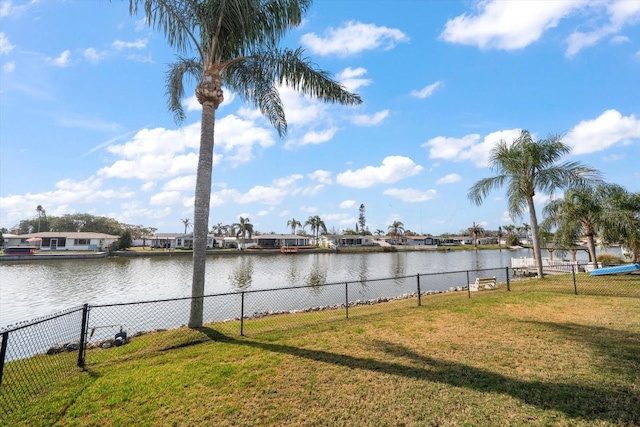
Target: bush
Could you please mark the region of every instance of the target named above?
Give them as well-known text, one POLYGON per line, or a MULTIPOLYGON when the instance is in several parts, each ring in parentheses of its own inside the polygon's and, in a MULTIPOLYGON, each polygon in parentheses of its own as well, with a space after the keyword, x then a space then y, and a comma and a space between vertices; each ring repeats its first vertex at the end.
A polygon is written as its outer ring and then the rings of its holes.
POLYGON ((615 255, 606 253, 604 253, 597 256, 597 260, 599 264, 606 265, 619 265, 624 264, 624 260, 621 258, 615 255))

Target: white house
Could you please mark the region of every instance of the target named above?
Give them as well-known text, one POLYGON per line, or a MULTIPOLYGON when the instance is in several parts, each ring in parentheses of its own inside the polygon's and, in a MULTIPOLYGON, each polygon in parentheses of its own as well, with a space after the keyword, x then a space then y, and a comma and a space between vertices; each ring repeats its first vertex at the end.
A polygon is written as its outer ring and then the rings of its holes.
POLYGON ((34 246, 43 251, 56 251, 65 250, 84 251, 88 250, 95 251, 107 250, 112 243, 117 242, 119 236, 105 234, 92 232, 40 232, 20 235, 5 235, 5 241, 7 246, 34 246))

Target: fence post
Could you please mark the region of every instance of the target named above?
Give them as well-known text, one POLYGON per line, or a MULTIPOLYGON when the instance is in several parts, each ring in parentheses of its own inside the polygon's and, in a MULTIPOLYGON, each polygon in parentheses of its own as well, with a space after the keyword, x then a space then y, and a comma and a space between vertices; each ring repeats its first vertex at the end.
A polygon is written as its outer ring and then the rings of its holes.
POLYGON ((2 333, 2 342, 0 348, 0 388, 2 384, 3 369, 4 367, 7 346, 9 335, 9 333, 10 332, 6 331, 2 333))
POLYGON ((79 342, 79 348, 77 366, 84 369, 85 364, 86 338, 87 334, 88 320, 88 303, 84 303, 82 311, 82 317, 81 330, 79 342))
POLYGON ((571 267, 573 280, 574 290, 574 294, 577 295, 578 295, 576 280, 575 267, 575 265, 572 265, 572 269, 571 267))
POLYGON ((418 272, 417 277, 417 283, 418 301, 418 306, 421 306, 421 292, 420 279, 420 275, 418 272))
POLYGON ((243 336, 244 336, 244 330, 243 332, 244 326, 244 306, 245 294, 244 290, 241 294, 241 307, 240 326, 240 335, 243 336))
POLYGON ((467 283, 468 296, 469 300, 471 298, 470 283, 469 271, 468 270, 466 271, 467 283))
POLYGON ((346 316, 347 320, 349 317, 349 306, 348 287, 348 282, 345 282, 345 302, 346 316))
POLYGON ((509 267, 505 267, 506 275, 506 281, 507 291, 511 292, 510 286, 509 271, 509 267))

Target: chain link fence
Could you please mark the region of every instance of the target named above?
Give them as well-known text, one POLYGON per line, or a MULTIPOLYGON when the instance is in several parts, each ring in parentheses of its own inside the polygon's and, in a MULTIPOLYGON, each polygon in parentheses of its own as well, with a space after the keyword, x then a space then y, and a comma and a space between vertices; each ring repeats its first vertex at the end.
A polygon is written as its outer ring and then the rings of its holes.
MULTIPOLYGON (((390 310, 408 306, 428 304, 428 295, 446 292, 466 293, 469 299, 496 292, 557 292, 569 294, 640 297, 640 276, 592 276, 586 271, 587 265, 570 264, 560 265, 542 281, 507 267, 426 274, 325 284, 322 278, 313 284, 304 286, 241 291, 210 295, 203 297, 203 330, 194 330, 187 327, 191 303, 191 297, 118 304, 86 305, 0 330, 0 410, 7 414, 58 381, 81 370, 85 365, 104 363, 117 365, 118 360, 141 357, 146 354, 194 344, 207 339, 232 335, 253 335, 277 330, 290 329, 348 318, 365 313, 360 307, 373 306, 377 310, 390 310), (404 304, 383 304, 390 301, 404 301, 404 304)), ((373 310, 367 309, 366 314, 371 315, 373 310)))

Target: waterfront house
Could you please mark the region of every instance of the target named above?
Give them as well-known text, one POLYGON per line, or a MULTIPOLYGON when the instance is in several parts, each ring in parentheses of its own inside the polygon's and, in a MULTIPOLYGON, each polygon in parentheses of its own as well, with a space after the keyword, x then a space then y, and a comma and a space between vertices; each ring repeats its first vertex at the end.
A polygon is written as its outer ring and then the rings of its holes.
POLYGON ((20 235, 5 235, 5 239, 7 246, 34 246, 43 251, 59 251, 63 250, 84 251, 97 251, 107 250, 111 244, 116 243, 120 236, 91 232, 40 232, 20 235))
POLYGON ((261 235, 257 235, 253 236, 253 240, 259 248, 263 248, 267 249, 284 247, 302 247, 311 245, 310 238, 306 236, 302 236, 293 234, 265 234, 261 235))

